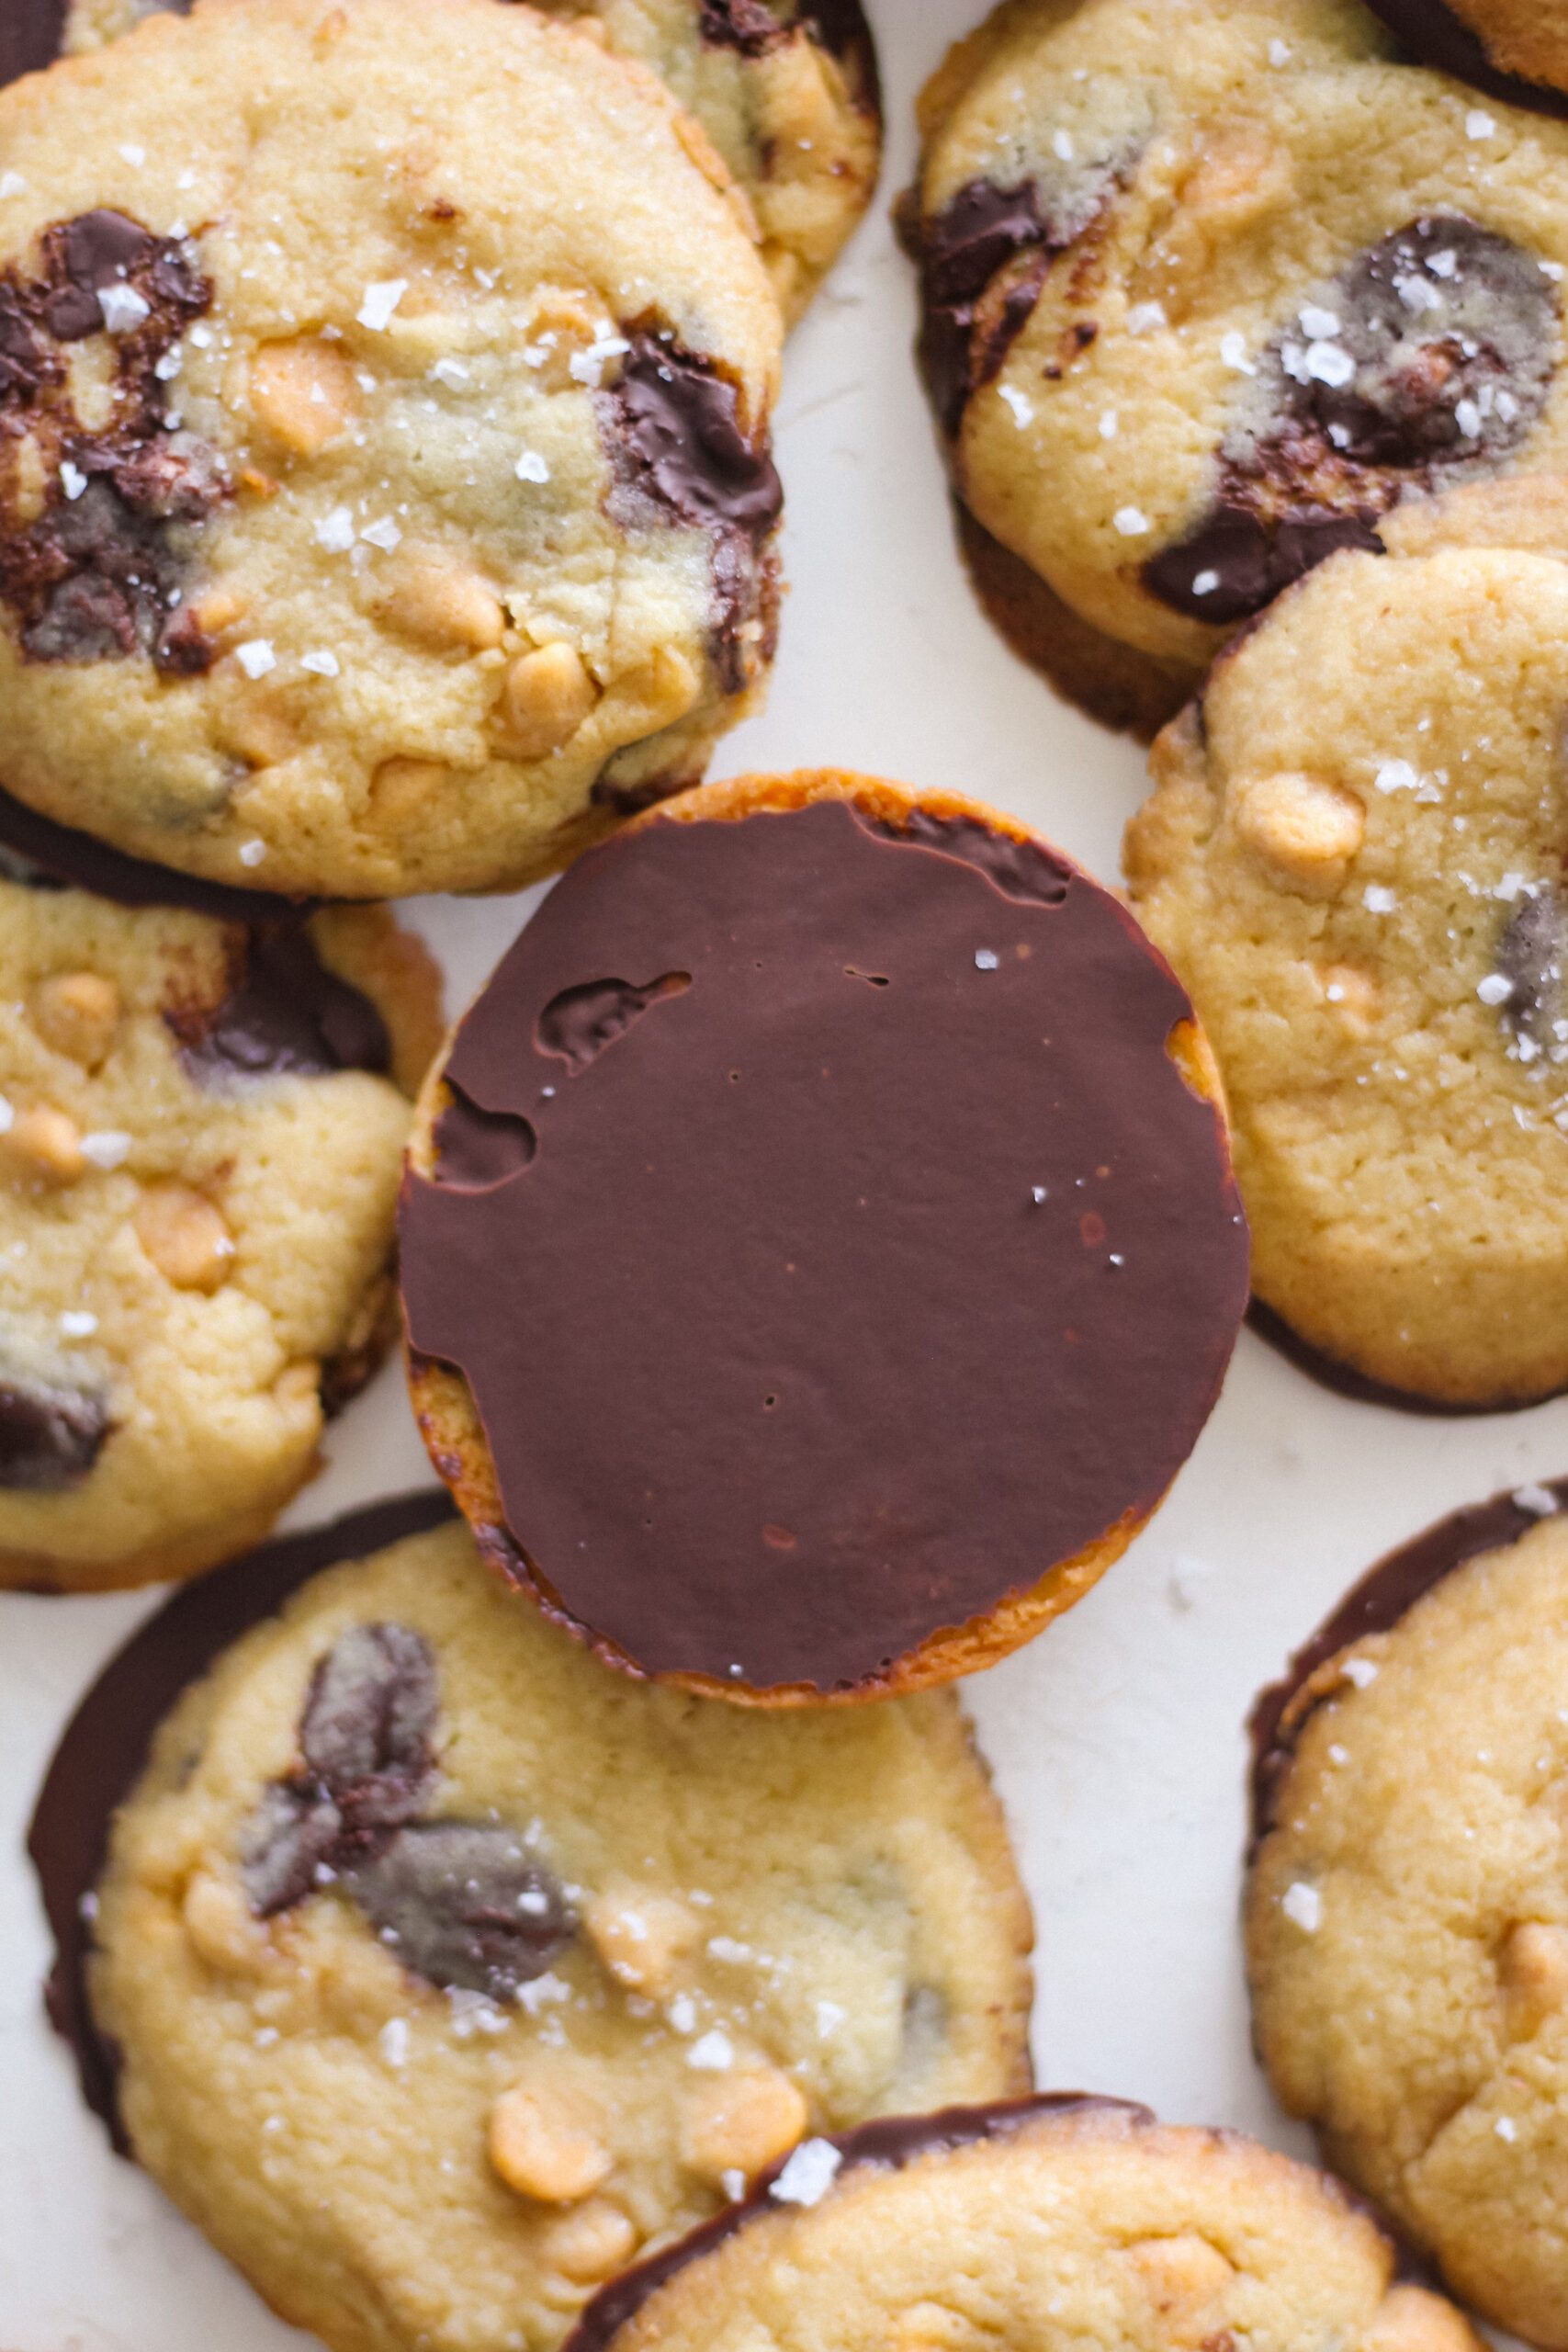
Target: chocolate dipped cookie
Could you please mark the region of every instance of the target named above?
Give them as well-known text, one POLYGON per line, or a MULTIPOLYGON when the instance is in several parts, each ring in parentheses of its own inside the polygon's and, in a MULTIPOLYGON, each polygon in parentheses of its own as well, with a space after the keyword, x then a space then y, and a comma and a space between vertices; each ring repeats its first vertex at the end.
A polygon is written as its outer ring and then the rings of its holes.
POLYGON ((1279 2098, 1316 2127, 1327 2161, 1372 2197, 1484 2319, 1552 2352, 1568 2344, 1568 2275, 1562 2260, 1562 2216, 1568 2191, 1568 1917, 1562 1854, 1568 1740, 1562 1703, 1568 1601, 1568 1484, 1529 1485, 1442 1521, 1370 1572, 1255 1710, 1254 1851, 1245 1909, 1257 2045, 1279 2098))
POLYGON ((748 2202, 600 2294, 570 2340, 569 2352, 1054 2352, 1066 2341, 1100 2352, 1182 2352, 1242 2343, 1258 2352, 1480 2352, 1479 2340, 1451 2305, 1399 2278, 1394 2245, 1336 2183, 1234 2132, 1161 2127, 1145 2108, 1070 2094, 910 2119, 806 2144, 748 2202))
POLYGON ((229 885, 347 898, 516 886, 553 868, 633 808, 700 775, 716 736, 754 703, 773 650, 780 486, 769 449, 782 322, 744 206, 706 141, 654 76, 577 28, 491 0, 199 1, 188 16, 157 13, 126 39, 0 91, 0 778, 25 804, 136 855, 229 885))
POLYGON ((182 1592, 106 1669, 62 1740, 30 1837, 59 1949, 51 2007, 78 2052, 85 2089, 133 2154, 285 2317, 344 2352, 551 2352, 600 2282, 713 2213, 801 2141, 911 2107, 1011 2095, 1028 2086, 1029 1919, 998 1807, 949 1693, 838 1715, 760 1717, 612 1677, 489 1575, 441 1492, 277 1544, 182 1592))
MULTIPOLYGON (((880 161, 880 108, 875 53, 859 0, 534 0, 543 13, 582 25, 604 38, 615 52, 652 68, 701 125, 754 211, 763 258, 787 317, 798 316, 872 199, 880 161)), ((49 14, 63 20, 64 47, 76 51, 96 51, 164 9, 188 14, 187 0, 62 0, 49 14)))
POLYGON ((1393 34, 1405 52, 1505 102, 1568 119, 1568 24, 1558 0, 1368 0, 1368 4, 1393 34))
POLYGON ((921 363, 953 467, 981 591, 1015 641, 1087 707, 1142 731, 1169 714, 1227 638, 1333 550, 1382 547, 1384 520, 1406 500, 1501 476, 1550 473, 1568 463, 1568 390, 1561 376, 1562 288, 1568 259, 1568 122, 1494 100, 1413 60, 1356 0, 1009 0, 938 72, 921 103, 924 162, 905 220, 922 273, 921 363))
POLYGON ((935 1684, 992 1661, 1082 1596, 1149 1517, 1194 1443, 1218 1392, 1247 1295, 1247 1245, 1211 1061, 1180 987, 1110 894, 1016 822, 972 801, 831 773, 720 784, 668 805, 580 866, 543 906, 460 1025, 424 1097, 403 1193, 400 1242, 413 1398, 428 1447, 494 1566, 614 1666, 747 1702, 812 1705, 935 1684))
POLYGON ((367 1381, 396 1333, 391 1254, 397 1188, 412 1095, 439 1041, 439 979, 422 946, 379 909, 299 910, 144 866, 36 818, 0 792, 0 1586, 81 1591, 191 1576, 257 1541, 314 1467, 322 1423, 367 1381))
POLYGON ((1388 525, 1389 553, 1343 552, 1297 585, 1216 665, 1201 699, 1155 746, 1153 794, 1127 832, 1132 903, 1190 989, 1224 1071, 1239 1179, 1252 1229, 1256 1296, 1316 1354, 1360 1379, 1436 1406, 1495 1408, 1536 1401, 1568 1385, 1568 1242, 1560 1204, 1568 1156, 1568 1004, 1563 996, 1562 712, 1568 700, 1568 501, 1558 482, 1511 481, 1404 507, 1388 525))

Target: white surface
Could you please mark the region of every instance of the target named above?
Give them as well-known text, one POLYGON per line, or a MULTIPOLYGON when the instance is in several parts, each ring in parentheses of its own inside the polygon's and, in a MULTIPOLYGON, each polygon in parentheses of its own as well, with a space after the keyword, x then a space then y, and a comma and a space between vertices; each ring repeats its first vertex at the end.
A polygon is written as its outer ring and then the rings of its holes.
MULTIPOLYGON (((1154 1528, 1092 1596, 1031 1649, 967 1688, 1017 1835, 1039 1928, 1036 2052, 1042 2086, 1099 2088, 1146 2099, 1171 2120, 1228 2121, 1304 2154, 1307 2141, 1275 2110, 1250 2055, 1235 1929, 1246 1713, 1252 1696, 1358 1572, 1389 1545, 1459 1503, 1568 1469, 1568 1402, 1504 1419, 1428 1422, 1335 1399, 1244 1333, 1221 1408, 1154 1528)), ((976 792, 1034 823, 1105 877, 1115 874, 1121 829, 1141 797, 1141 754, 1067 711, 996 639, 971 599, 952 543, 942 478, 911 364, 912 276, 893 245, 886 207, 911 168, 913 92, 949 40, 976 19, 980 0, 874 0, 886 82, 891 155, 878 209, 791 348, 777 442, 791 503, 786 559, 792 588, 770 711, 724 747, 719 771, 831 763, 976 792)), ((307 2341, 279 2324, 134 2169, 117 2162, 78 2103, 68 2062, 40 2020, 46 1936, 21 1848, 27 1813, 56 1733, 99 1662, 151 1605, 147 1597, 48 1602, 0 1597, 0 2346, 23 2352, 257 2352, 307 2341)), ((289 1515, 296 1526, 430 1478, 393 1367, 331 1434, 331 1466, 289 1515)), ((533 901, 423 902, 414 914, 446 960, 454 1010, 483 978, 533 901)))

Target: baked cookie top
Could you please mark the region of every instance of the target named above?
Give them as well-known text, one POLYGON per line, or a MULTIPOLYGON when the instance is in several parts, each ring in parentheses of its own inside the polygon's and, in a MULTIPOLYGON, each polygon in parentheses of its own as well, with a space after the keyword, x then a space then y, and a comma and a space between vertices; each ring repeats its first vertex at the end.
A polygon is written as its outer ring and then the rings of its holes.
POLYGON ((310 1470, 324 1415, 347 1399, 373 1369, 389 1341, 394 1208, 410 1099, 439 1037, 439 981, 423 951, 379 909, 299 914, 254 927, 164 905, 117 905, 0 854, 0 1583, 87 1589, 187 1575, 256 1541, 310 1470))
POLYGON ((1562 2121, 1568 2093, 1568 1915, 1562 1849, 1568 1740, 1562 1703, 1568 1615, 1568 1529, 1561 1488, 1532 1487, 1443 1524, 1373 1573, 1303 1657, 1289 1683, 1262 1702, 1259 1838, 1246 1903, 1247 1953, 1258 2045, 1279 2096, 1317 2126, 1329 2162, 1372 2195, 1486 2318, 1544 2346, 1568 2343, 1568 2299, 1559 2248, 1568 2172, 1562 2121))
POLYGON ((953 446, 961 493, 981 523, 1099 629, 1164 661, 1204 663, 1227 633, 1336 547, 1375 547, 1381 519, 1405 496, 1506 471, 1547 472, 1568 462, 1568 388, 1560 373, 1562 282, 1568 261, 1568 125, 1480 100, 1475 90, 1400 59, 1384 27, 1348 0, 1011 0, 949 59, 922 102, 926 143, 912 232, 923 261, 925 370, 953 446))
MULTIPOLYGON (((338 2347, 553 2346, 602 2278, 705 2217, 803 2136, 888 2112, 1025 2087, 1029 1922, 999 1814, 955 1702, 942 1694, 840 1716, 759 1717, 614 1678, 486 1573, 460 1523, 389 1542, 386 1511, 334 1532, 344 1564, 311 1577, 324 1544, 278 1546, 186 1593, 111 1668, 63 1744, 33 1838, 68 1962, 96 1828, 118 1794, 98 1758, 140 1780, 115 1822, 89 1960, 96 2090, 111 2092, 135 2154, 281 2313, 338 2347), (168 1685, 198 1678, 151 1738, 168 1685)), ((70 1965, 56 1987, 57 2014, 81 2030, 70 1965)))
POLYGON ((849 775, 809 775, 705 786, 589 857, 544 904, 464 1019, 424 1100, 400 1216, 400 1275, 425 1439, 496 1564, 618 1666, 777 1703, 864 1696, 971 1670, 1027 1637, 1085 1589, 1158 1503, 1213 1408, 1246 1298, 1247 1249, 1213 1077, 1182 991, 1123 910, 1080 869, 993 810, 849 775))
MULTIPOLYGON (((653 68, 703 127, 753 209, 765 263, 787 317, 798 316, 872 199, 880 161, 880 108, 874 49, 860 0, 535 0, 542 13, 600 27, 613 50, 653 68)), ((170 4, 171 0, 71 0, 65 13, 64 45, 78 51, 97 49, 170 4)))
POLYGON ((654 78, 571 28, 480 0, 386 0, 344 11, 322 0, 200 0, 190 17, 153 17, 130 39, 0 93, 0 770, 22 800, 135 854, 229 883, 349 897, 515 884, 550 867, 628 807, 700 772, 714 737, 746 706, 773 647, 779 488, 767 448, 781 332, 778 308, 723 168, 654 78))
POLYGON ((1568 818, 1559 742, 1568 674, 1568 513, 1553 485, 1517 482, 1401 511, 1390 557, 1341 553, 1300 584, 1217 665, 1200 705, 1156 744, 1153 796, 1128 830, 1127 865, 1134 907, 1189 986, 1224 1075, 1240 1184, 1253 1230, 1255 1293, 1311 1345, 1358 1374, 1432 1400, 1474 1405, 1528 1401, 1568 1384, 1568 1259, 1560 1204, 1568 1159, 1568 1035, 1561 845, 1568 818))
POLYGON ((1477 2340, 1459 2313, 1434 2295, 1396 2280, 1393 2246, 1335 2182, 1234 2133, 1159 2126, 1145 2109, 1071 2094, 868 2127, 840 2143, 811 2142, 750 2201, 656 2263, 604 2290, 569 2343, 578 2352, 805 2352, 826 2342, 850 2352, 977 2352, 1002 2341, 1014 2352, 1055 2352, 1063 2343, 1152 2352, 1235 2342, 1274 2352, 1477 2352, 1477 2340))

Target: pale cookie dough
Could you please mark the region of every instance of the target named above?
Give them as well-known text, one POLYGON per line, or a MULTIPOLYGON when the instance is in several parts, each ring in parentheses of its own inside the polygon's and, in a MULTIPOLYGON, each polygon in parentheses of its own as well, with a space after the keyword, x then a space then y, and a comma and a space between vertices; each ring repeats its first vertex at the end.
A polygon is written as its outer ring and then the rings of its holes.
POLYGON ((1562 276, 1568 265, 1568 124, 1481 99, 1472 87, 1399 58, 1388 31, 1352 0, 1010 0, 949 58, 923 98, 924 163, 908 228, 923 266, 925 370, 953 453, 960 495, 982 526, 1083 620, 1146 657, 1159 674, 1200 673, 1228 634, 1336 546, 1376 547, 1381 519, 1405 496, 1507 470, 1547 471, 1568 464, 1568 381, 1561 372, 1562 276))
POLYGON ((708 143, 652 75, 573 28, 487 1, 200 0, 189 18, 160 15, 98 55, 68 60, 0 95, 0 773, 20 799, 141 855, 225 882, 342 897, 514 886, 558 865, 621 814, 699 774, 717 735, 754 703, 775 635, 778 482, 768 450, 782 320, 739 200, 708 143))
POLYGON ((1232 2132, 1160 2127, 1144 2109, 1072 2096, 919 2119, 803 2148, 764 2194, 669 2259, 607 2290, 587 2314, 568 2352, 1480 2352, 1478 2340, 1458 2312, 1435 2295, 1396 2280, 1394 2247, 1333 2181, 1232 2132))
MULTIPOLYGON (((653 68, 702 125, 755 211, 764 260, 787 316, 798 316, 872 199, 880 163, 880 115, 874 52, 859 0, 536 0, 544 13, 600 26, 614 51, 653 68)), ((171 0, 72 0, 66 22, 66 47, 84 51, 101 48, 171 0)))
POLYGON ((495 1584, 457 1525, 323 1573, 229 1652, 175 1708, 114 1832, 91 1980, 96 2023, 123 2056, 118 2101, 137 2156, 284 2317, 347 2352, 549 2352, 600 2281, 703 2219, 805 2135, 954 2098, 998 2097, 1028 2084, 1029 1920, 1000 1815, 954 1702, 925 1697, 845 1715, 765 1719, 617 1679, 495 1584))
POLYGON ((1371 1577, 1345 1618, 1380 1627, 1328 1654, 1325 1638, 1307 1656, 1322 1662, 1290 1695, 1268 1766, 1268 1797, 1246 1905, 1257 2045, 1283 2104, 1316 2125, 1328 2162, 1371 2194, 1486 2319, 1553 2351, 1568 2344, 1568 1526, 1558 1492, 1537 1487, 1465 1516, 1474 1524, 1508 1519, 1512 1539, 1479 1551, 1460 1521, 1435 1531, 1371 1577), (1392 1576, 1420 1593, 1401 1615, 1378 1598, 1392 1576))
POLYGON ((256 1541, 312 1470, 324 1418, 364 1384, 396 1325, 390 1271, 396 1195, 412 1090, 439 1036, 439 982, 422 949, 380 910, 340 910, 256 930, 171 908, 125 908, 77 889, 0 879, 0 1586, 91 1590, 192 1575, 256 1541))
POLYGON ((1401 510, 1393 556, 1337 555, 1293 591, 1217 665, 1202 700, 1156 744, 1154 794, 1129 830, 1126 854, 1133 905, 1189 989, 1224 1073, 1239 1180, 1252 1230, 1254 1294, 1323 1356, 1383 1385, 1447 1405, 1499 1406, 1538 1399, 1568 1385, 1568 1007, 1562 852, 1568 815, 1561 733, 1568 697, 1568 510, 1551 486, 1520 481, 1401 510))

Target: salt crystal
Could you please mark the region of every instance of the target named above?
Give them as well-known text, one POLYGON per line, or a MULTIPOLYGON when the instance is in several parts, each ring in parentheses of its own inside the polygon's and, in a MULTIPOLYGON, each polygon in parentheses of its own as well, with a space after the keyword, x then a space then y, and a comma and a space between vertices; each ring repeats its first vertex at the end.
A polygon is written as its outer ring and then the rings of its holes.
POLYGON ((1380 1669, 1374 1661, 1364 1658, 1350 1658, 1345 1662, 1342 1670, 1345 1679, 1358 1689, 1366 1689, 1378 1679, 1380 1669))
POLYGON ((1495 134, 1497 126, 1495 119, 1483 109, 1473 108, 1467 113, 1465 120, 1466 136, 1470 141, 1476 141, 1488 140, 1495 134))
POLYGON ((69 460, 62 460, 60 470, 60 481, 68 502, 74 503, 84 495, 88 485, 88 478, 85 472, 69 460))
POLYGON ((1517 2135, 1516 2123, 1512 2119, 1505 2116, 1497 2119, 1494 2127, 1495 2135, 1505 2142, 1510 2143, 1516 2142, 1517 2135))
POLYGON ((1191 582, 1191 592, 1195 596, 1203 597, 1214 593, 1221 585, 1221 575, 1217 570, 1208 569, 1196 573, 1191 582))
POLYGON ((1397 895, 1392 888, 1375 885, 1368 885, 1363 893, 1363 904, 1367 910, 1378 914, 1393 913, 1397 904, 1397 895))
POLYGON ((996 950, 986 948, 982 948, 976 951, 974 959, 976 967, 978 970, 990 972, 998 968, 999 957, 996 950))
POLYGON ((1138 507, 1129 505, 1119 509, 1113 517, 1114 526, 1122 537, 1133 537, 1146 534, 1151 528, 1149 519, 1138 507))
POLYGON ((1126 317, 1126 332, 1134 336, 1141 336, 1168 324, 1168 315, 1163 305, 1156 300, 1133 306, 1126 317))
POLYGON ((114 335, 131 332, 151 315, 151 306, 143 297, 129 285, 111 283, 98 288, 98 297, 107 331, 114 335))
POLYGON ((1532 1516, 1542 1518, 1556 1515, 1561 1507, 1557 1498, 1551 1489, 1540 1484, 1530 1483, 1513 1490, 1511 1499, 1517 1508, 1532 1516))
POLYGON ((336 656, 329 650, 319 648, 300 657, 300 667, 310 673, 334 679, 341 674, 339 662, 336 656))
POLYGON ((1013 387, 1004 384, 998 386, 998 393, 1010 411, 1019 428, 1022 429, 1032 422, 1035 413, 1032 403, 1025 395, 1013 387))
POLYGON ((1303 332, 1313 341, 1336 338, 1340 332, 1340 322, 1337 314, 1321 307, 1308 304, 1299 313, 1299 322, 1303 332))
POLYGON ((254 868, 262 863, 266 854, 266 844, 263 840, 254 837, 241 844, 238 854, 241 863, 248 868, 254 868))
POLYGON ((408 2021, 401 2018, 393 2018, 383 2026, 378 2036, 379 2052, 386 2064, 394 2068, 400 2068, 406 2064, 409 2052, 410 2032, 408 2021))
POLYGON ((353 514, 347 506, 340 506, 332 510, 315 526, 315 535, 319 543, 329 551, 342 553, 353 548, 356 535, 353 514))
POLYGON ((1386 794, 1401 790, 1416 790, 1420 781, 1418 773, 1412 763, 1401 758, 1381 763, 1374 777, 1376 789, 1386 794))
POLYGON ((359 536, 363 541, 384 551, 392 551, 400 544, 403 534, 396 520, 389 516, 364 527, 359 536))
POLYGON ((1281 1899, 1280 1907, 1285 1917, 1307 1934, 1315 1934, 1323 1923, 1323 1900, 1319 1890, 1303 1882, 1296 1882, 1289 1887, 1281 1899))
POLYGON ((841 2153, 826 2139, 815 2138, 803 2142, 792 2154, 768 2192, 773 2200, 806 2207, 815 2206, 829 2190, 842 2164, 841 2153))
POLYGON ((521 481, 543 485, 550 481, 550 469, 547 460, 540 453, 525 449, 515 462, 514 473, 521 481))
POLYGON ((267 639, 248 640, 235 649, 235 658, 248 677, 256 681, 276 668, 276 655, 271 643, 267 639))
POLYGON ((408 279, 399 278, 370 283, 367 288, 357 319, 358 323, 373 332, 386 332, 407 289, 408 279))
POLYGON ((1059 129, 1053 134, 1052 142, 1053 153, 1060 161, 1072 161, 1075 153, 1074 142, 1070 133, 1059 129))
POLYGON ((698 2040, 687 2052, 687 2065, 701 2071, 726 2071, 732 2065, 734 2059, 734 2047, 728 2036, 718 2029, 714 2029, 698 2040))
POLYGON ((1492 1007, 1499 1006, 1508 1001, 1513 992, 1512 983, 1503 975, 1491 972, 1477 984, 1476 994, 1482 1002, 1492 1007))
POLYGON ((122 1131, 99 1131, 84 1136, 80 1146, 84 1157, 99 1169, 107 1171, 119 1168, 130 1155, 132 1140, 130 1135, 122 1131))
POLYGON ((91 1337, 98 1329, 98 1319, 95 1314, 85 1310, 70 1310, 61 1314, 58 1319, 60 1331, 67 1338, 81 1339, 91 1337))

